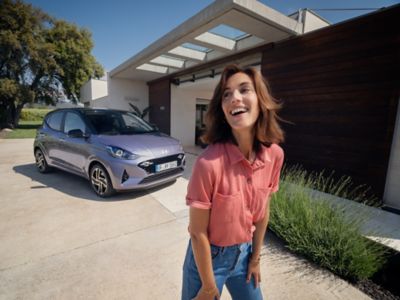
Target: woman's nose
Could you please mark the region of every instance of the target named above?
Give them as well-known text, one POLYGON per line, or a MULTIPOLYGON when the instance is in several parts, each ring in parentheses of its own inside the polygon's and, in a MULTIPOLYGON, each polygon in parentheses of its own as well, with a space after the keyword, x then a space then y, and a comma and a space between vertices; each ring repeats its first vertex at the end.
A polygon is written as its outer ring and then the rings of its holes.
POLYGON ((232 94, 231 101, 232 102, 234 102, 242 100, 242 96, 240 92, 238 90, 234 90, 232 94))

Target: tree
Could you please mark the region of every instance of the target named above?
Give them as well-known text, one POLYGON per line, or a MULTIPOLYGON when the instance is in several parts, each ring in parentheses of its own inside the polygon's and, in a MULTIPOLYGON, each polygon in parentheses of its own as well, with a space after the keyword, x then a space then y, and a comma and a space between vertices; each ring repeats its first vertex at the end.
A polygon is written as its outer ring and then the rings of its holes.
POLYGON ((91 54, 93 46, 90 32, 86 29, 80 28, 75 25, 51 17, 39 9, 34 7, 19 0, 0 0, 0 127, 9 126, 13 127, 17 125, 20 112, 25 103, 37 102, 54 103, 58 95, 62 90, 68 98, 74 101, 78 101, 80 88, 82 84, 91 78, 100 78, 103 74, 103 69, 91 54))

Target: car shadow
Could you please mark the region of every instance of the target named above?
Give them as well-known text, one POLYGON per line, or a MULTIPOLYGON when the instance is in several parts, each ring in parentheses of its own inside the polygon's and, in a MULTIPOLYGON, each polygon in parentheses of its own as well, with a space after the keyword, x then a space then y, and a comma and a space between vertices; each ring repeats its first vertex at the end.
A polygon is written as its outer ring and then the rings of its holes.
POLYGON ((174 183, 175 181, 161 185, 157 187, 145 190, 125 192, 118 193, 110 197, 104 198, 97 196, 91 188, 89 181, 82 177, 65 172, 61 170, 55 169, 48 173, 44 174, 37 171, 35 164, 30 164, 18 165, 13 167, 13 170, 17 173, 26 176, 32 180, 30 189, 43 189, 52 188, 70 196, 93 201, 112 202, 118 201, 131 200, 150 194, 174 183))

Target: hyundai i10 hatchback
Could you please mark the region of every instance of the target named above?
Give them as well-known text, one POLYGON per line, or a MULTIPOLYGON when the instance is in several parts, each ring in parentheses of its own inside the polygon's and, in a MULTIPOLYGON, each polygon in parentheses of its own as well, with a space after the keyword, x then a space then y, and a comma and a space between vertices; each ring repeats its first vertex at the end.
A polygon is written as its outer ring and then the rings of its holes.
POLYGON ((38 171, 45 174, 53 167, 82 176, 90 180, 91 185, 96 194, 102 197, 108 197, 116 191, 126 191, 153 187, 174 180, 183 174, 185 163, 185 154, 179 141, 159 131, 132 112, 106 109, 72 108, 74 109, 61 109, 50 112, 45 116, 42 126, 38 129, 34 144, 34 154, 38 171))

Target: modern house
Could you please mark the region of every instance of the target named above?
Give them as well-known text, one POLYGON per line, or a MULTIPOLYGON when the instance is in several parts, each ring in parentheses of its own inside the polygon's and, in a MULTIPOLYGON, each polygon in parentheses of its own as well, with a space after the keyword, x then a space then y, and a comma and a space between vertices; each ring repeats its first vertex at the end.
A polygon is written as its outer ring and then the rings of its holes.
POLYGON ((203 116, 221 71, 225 65, 232 63, 259 68, 269 81, 273 95, 285 104, 280 116, 292 123, 283 123, 287 138, 283 146, 288 164, 300 164, 310 170, 334 170, 337 174, 350 175, 356 183, 369 185, 375 194, 382 198, 387 206, 400 209, 400 118, 399 114, 400 78, 400 27, 396 24, 400 11, 400 4, 333 25, 309 10, 301 10, 287 17, 255 0, 223 0, 216 1, 140 52, 110 71, 105 80, 90 80, 81 90, 81 100, 86 106, 116 108, 129 110, 133 104, 141 110, 149 107, 149 121, 156 124, 163 131, 181 140, 185 146, 194 145, 203 126, 203 116))

